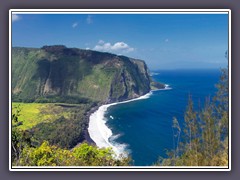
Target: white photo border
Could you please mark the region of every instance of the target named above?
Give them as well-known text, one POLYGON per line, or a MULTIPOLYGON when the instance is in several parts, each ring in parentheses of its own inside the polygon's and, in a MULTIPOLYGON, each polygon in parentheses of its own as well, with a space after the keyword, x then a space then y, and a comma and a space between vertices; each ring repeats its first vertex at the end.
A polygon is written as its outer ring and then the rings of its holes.
POLYGON ((231 10, 229 9, 10 9, 9 12, 9 171, 231 171, 231 10), (11 88, 11 62, 12 56, 11 52, 12 46, 12 14, 228 14, 228 64, 229 86, 229 140, 228 147, 229 145, 228 160, 228 166, 171 166, 122 166, 118 167, 108 166, 51 166, 47 167, 23 166, 12 166, 11 151, 11 140, 12 126, 11 122, 12 102, 11 95, 12 97, 11 88))

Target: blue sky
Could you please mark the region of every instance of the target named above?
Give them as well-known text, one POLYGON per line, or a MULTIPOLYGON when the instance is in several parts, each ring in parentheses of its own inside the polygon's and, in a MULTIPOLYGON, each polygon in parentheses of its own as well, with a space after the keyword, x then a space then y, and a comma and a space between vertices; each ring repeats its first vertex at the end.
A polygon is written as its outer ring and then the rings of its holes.
POLYGON ((89 49, 120 54, 139 59, 145 60, 149 68, 153 70, 159 69, 198 68, 215 68, 226 67, 228 63, 224 55, 228 47, 228 14, 151 14, 96 14, 14 14, 12 17, 12 46, 33 47, 41 47, 45 45, 65 45, 68 47, 75 47, 85 49, 89 49))

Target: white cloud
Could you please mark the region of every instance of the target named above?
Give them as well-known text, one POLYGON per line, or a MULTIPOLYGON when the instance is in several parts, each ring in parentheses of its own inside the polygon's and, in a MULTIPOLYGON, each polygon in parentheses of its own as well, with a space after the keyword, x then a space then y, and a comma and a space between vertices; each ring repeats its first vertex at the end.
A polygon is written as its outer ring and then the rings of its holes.
POLYGON ((72 28, 76 28, 78 25, 78 23, 76 22, 72 24, 72 28))
POLYGON ((127 44, 123 42, 116 42, 116 43, 112 45, 112 44, 108 42, 106 44, 103 40, 99 40, 98 44, 93 48, 94 50, 108 52, 126 53, 134 51, 134 48, 131 47, 127 44))
POLYGON ((104 44, 104 41, 103 40, 99 40, 98 43, 99 44, 104 44))
POLYGON ((19 15, 15 14, 12 14, 12 22, 13 22, 17 21, 21 19, 19 15))
POLYGON ((90 15, 88 15, 86 19, 87 23, 88 24, 92 24, 93 22, 92 16, 90 15))
POLYGON ((124 50, 128 52, 130 52, 134 50, 135 49, 131 47, 127 44, 123 42, 119 42, 115 43, 112 47, 112 50, 124 50))

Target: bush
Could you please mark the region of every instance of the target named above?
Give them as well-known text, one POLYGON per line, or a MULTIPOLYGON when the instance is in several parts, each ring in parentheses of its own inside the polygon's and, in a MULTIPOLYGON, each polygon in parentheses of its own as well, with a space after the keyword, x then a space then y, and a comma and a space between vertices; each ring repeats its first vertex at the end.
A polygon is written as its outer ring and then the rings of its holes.
POLYGON ((24 166, 125 166, 129 165, 130 159, 126 158, 116 159, 114 154, 112 150, 108 148, 106 149, 100 149, 94 146, 91 146, 86 143, 84 143, 77 147, 72 150, 72 151, 59 148, 56 146, 50 146, 48 142, 44 141, 41 146, 36 148, 28 147, 24 148, 22 155, 19 162, 19 165, 24 166))

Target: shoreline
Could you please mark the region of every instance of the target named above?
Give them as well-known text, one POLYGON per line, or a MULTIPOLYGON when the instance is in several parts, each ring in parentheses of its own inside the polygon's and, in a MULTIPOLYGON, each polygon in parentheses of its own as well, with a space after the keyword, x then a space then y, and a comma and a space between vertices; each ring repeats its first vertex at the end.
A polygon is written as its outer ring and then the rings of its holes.
MULTIPOLYGON (((89 119, 91 114, 98 110, 99 107, 103 105, 101 104, 99 105, 97 105, 92 108, 88 111, 87 112, 86 116, 85 117, 86 125, 86 129, 85 127, 83 131, 84 137, 84 141, 82 142, 86 141, 88 144, 92 145, 95 145, 96 147, 96 143, 91 139, 88 129, 89 125, 89 119)), ((79 144, 83 143, 81 142, 79 143, 77 144, 79 144)))
POLYGON ((109 141, 109 138, 113 136, 111 129, 106 125, 107 120, 104 116, 110 106, 114 106, 114 105, 126 103, 130 102, 144 99, 148 99, 152 94, 152 92, 157 91, 163 90, 167 90, 172 89, 168 86, 170 85, 165 84, 165 87, 162 89, 151 90, 147 93, 143 95, 136 98, 118 102, 116 102, 108 104, 101 104, 91 109, 88 113, 87 117, 88 119, 87 124, 87 128, 85 132, 85 139, 88 143, 93 144, 100 148, 106 148, 111 147, 113 151, 117 154, 117 156, 126 154, 125 150, 126 146, 125 144, 121 144, 114 142, 114 143, 109 141))

